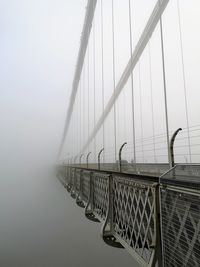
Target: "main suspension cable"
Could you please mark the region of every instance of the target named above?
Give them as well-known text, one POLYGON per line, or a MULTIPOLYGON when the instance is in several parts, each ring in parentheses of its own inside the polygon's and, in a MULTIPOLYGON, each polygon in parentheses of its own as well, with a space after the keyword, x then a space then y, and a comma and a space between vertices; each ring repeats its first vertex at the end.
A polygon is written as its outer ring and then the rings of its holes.
MULTIPOLYGON (((88 42, 88 59, 87 57, 88 61, 88 67, 87 65, 88 70, 87 75, 88 73, 87 82, 88 88, 87 88, 88 90, 87 99, 88 97, 87 101, 88 107, 87 111, 88 119, 87 117, 88 125, 88 133, 87 131, 88 135, 87 137, 89 140, 89 116, 90 118, 89 113, 89 108, 90 100, 89 102, 90 98, 90 68, 89 64, 90 56, 89 51, 90 53, 89 48, 89 40, 88 42)), ((89 144, 88 146, 88 154, 89 152, 89 144)))

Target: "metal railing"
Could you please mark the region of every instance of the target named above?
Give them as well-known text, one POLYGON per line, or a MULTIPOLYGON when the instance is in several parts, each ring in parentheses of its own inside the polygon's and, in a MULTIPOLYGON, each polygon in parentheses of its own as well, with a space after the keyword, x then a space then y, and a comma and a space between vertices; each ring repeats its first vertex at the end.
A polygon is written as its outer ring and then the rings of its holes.
POLYGON ((69 187, 72 197, 76 198, 77 204, 83 203, 85 207, 85 214, 89 219, 103 222, 102 231, 102 236, 106 242, 114 246, 123 246, 144 266, 150 266, 157 260, 155 251, 157 238, 156 239, 157 227, 157 213, 159 210, 156 205, 157 191, 158 178, 147 179, 147 177, 139 175, 126 174, 96 170, 91 169, 91 170, 74 167, 73 166, 69 167, 65 166, 62 172, 62 182, 67 189, 69 187))
POLYGON ((178 267, 195 267, 200 266, 200 166, 194 165, 192 166, 177 166, 161 177, 161 187, 160 191, 161 209, 162 238, 163 254, 163 266, 178 267))
POLYGON ((76 198, 77 205, 81 203, 85 208, 85 214, 90 220, 103 222, 101 234, 105 242, 113 246, 126 248, 133 257, 143 266, 172 266, 176 267, 180 266, 200 266, 200 166, 180 166, 178 165, 159 178, 150 176, 122 173, 118 172, 89 169, 71 166, 62 166, 61 171, 61 182, 70 191, 72 196, 76 198))
POLYGON ((153 252, 155 248, 156 228, 156 218, 157 214, 156 205, 156 191, 157 183, 148 182, 144 181, 138 181, 130 177, 114 176, 113 179, 113 208, 114 216, 113 220, 114 226, 114 234, 131 253, 135 256, 140 257, 143 264, 150 262, 153 252))

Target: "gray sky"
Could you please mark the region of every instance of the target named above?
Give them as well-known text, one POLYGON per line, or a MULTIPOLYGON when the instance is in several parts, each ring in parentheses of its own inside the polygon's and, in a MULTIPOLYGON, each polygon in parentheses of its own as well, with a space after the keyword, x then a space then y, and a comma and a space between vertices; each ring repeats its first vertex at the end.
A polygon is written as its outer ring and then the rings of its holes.
POLYGON ((56 155, 63 127, 74 71, 78 50, 85 10, 85 1, 78 0, 74 1, 58 0, 8 0, 10 1, 0 0, 0 102, 0 130, 1 134, 0 143, 0 158, 1 162, 10 162, 14 163, 16 158, 24 160, 32 159, 54 158, 56 155))
MULTIPOLYGON (((199 50, 200 44, 199 31, 200 19, 199 21, 200 4, 199 0, 170 0, 162 17, 164 46, 166 89, 168 116, 169 140, 175 130, 181 127, 183 131, 177 137, 175 146, 176 162, 200 162, 199 111, 199 88, 200 84, 199 77, 200 54, 199 50)), ((136 146, 136 162, 168 162, 167 148, 166 125, 161 46, 160 25, 159 22, 133 72, 136 146)), ((101 1, 97 1, 94 20, 95 24, 95 35, 92 28, 81 79, 81 86, 79 86, 71 122, 63 151, 63 159, 68 159, 80 154, 81 149, 88 139, 94 127, 103 111, 102 107, 101 32, 101 1), (95 39, 95 100, 94 97, 94 58, 93 51, 94 43, 95 39), (94 112, 96 115, 94 120, 94 112)), ((115 38, 114 42, 115 62, 115 84, 116 86, 130 57, 128 1, 115 0, 114 5, 114 32, 115 38)), ((124 141, 128 143, 123 152, 123 157, 129 161, 133 159, 132 105, 131 100, 131 82, 130 77, 115 103, 116 115, 116 146, 117 152, 124 141)), ((113 73, 112 22, 112 0, 103 0, 104 77, 104 104, 107 104, 114 90, 113 73)), ((96 135, 96 140, 93 139, 84 151, 84 162, 88 151, 92 152, 93 161, 97 160, 97 153, 103 146, 106 157, 106 162, 114 161, 114 109, 112 109, 105 120, 105 141, 103 145, 103 131, 102 126, 96 135)), ((157 1, 153 0, 136 0, 131 2, 133 50, 157 1)))
MULTIPOLYGON (((1 124, 0 153, 0 162, 10 162, 14 163, 16 158, 23 164, 25 160, 30 162, 45 159, 55 159, 63 129, 69 99, 78 51, 85 10, 86 1, 69 1, 64 0, 50 1, 0 0, 0 72, 0 120, 1 124)), ((169 106, 169 122, 170 134, 179 127, 186 128, 183 76, 181 62, 181 55, 178 23, 177 0, 171 0, 163 17, 163 24, 165 48, 167 95, 169 106)), ((199 46, 200 40, 198 33, 200 23, 199 18, 200 5, 198 0, 182 0, 180 4, 180 10, 185 68, 186 90, 188 101, 189 126, 193 127, 200 124, 199 119, 199 85, 198 72, 200 60, 199 46)), ((153 135, 150 88, 149 55, 147 46, 140 60, 141 84, 140 88, 138 77, 139 66, 137 65, 134 71, 134 80, 136 111, 136 139, 147 138, 153 135), (141 128, 141 116, 143 121, 143 134, 141 128), (142 107, 139 102, 141 97, 142 107)), ((90 133, 94 127, 93 116, 94 112, 93 95, 93 58, 92 54, 93 44, 93 31, 90 38, 90 75, 89 80, 90 86, 90 97, 89 124, 87 110, 87 80, 84 85, 85 107, 81 112, 84 117, 81 124, 77 114, 80 101, 80 87, 73 115, 78 124, 72 127, 64 148, 63 158, 67 158, 69 151, 71 156, 78 155, 88 136, 88 123, 90 133), (76 147, 71 147, 73 142, 76 147)), ((162 72, 159 27, 157 27, 150 41, 152 72, 153 109, 155 122, 155 136, 165 132, 164 106, 162 72)), ((114 0, 115 30, 116 77, 117 83, 130 57, 129 44, 128 11, 128 1, 114 0)), ((126 156, 128 160, 132 159, 131 103, 130 78, 116 103, 117 121, 117 146, 119 147, 124 141, 128 141, 129 149, 126 156)), ((104 9, 105 105, 113 91, 112 68, 111 0, 103 0, 104 9)), ((136 44, 144 26, 157 0, 136 0, 132 6, 133 49, 136 44)), ((100 1, 97 1, 97 6, 95 14, 96 70, 96 98, 95 103, 96 111, 96 122, 102 112, 101 101, 101 70, 100 1)), ((113 110, 105 121, 106 135, 105 147, 113 153, 113 110)), ((153 144, 146 146, 145 160, 141 155, 141 143, 138 143, 138 161, 145 161, 152 162, 153 144)), ((166 139, 164 135, 163 145, 164 151, 158 144, 156 154, 160 161, 166 160, 166 139)), ((179 147, 180 161, 186 161, 188 145, 180 140, 180 146, 185 145, 185 150, 179 147)), ((192 154, 199 153, 199 139, 192 135, 192 154)), ((102 128, 97 135, 97 151, 102 147, 102 128)), ((87 55, 86 53, 85 74, 87 76, 87 55)), ((194 161, 199 162, 199 155, 194 155, 194 161)), ((183 140, 186 136, 186 129, 182 134, 183 140)), ((93 150, 93 143, 87 150, 93 150)), ((199 134, 199 130, 195 128, 195 134, 199 134)), ((97 158, 93 152, 93 159, 97 158)))

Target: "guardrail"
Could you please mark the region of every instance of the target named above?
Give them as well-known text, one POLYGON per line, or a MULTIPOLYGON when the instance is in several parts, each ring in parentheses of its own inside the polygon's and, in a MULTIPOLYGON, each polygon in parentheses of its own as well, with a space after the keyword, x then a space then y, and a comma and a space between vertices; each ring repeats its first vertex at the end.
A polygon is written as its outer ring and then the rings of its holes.
POLYGON ((160 178, 156 177, 90 169, 83 168, 72 166, 62 166, 60 170, 60 179, 62 183, 76 200, 77 205, 85 208, 85 214, 87 218, 93 221, 102 221, 102 225, 101 234, 104 241, 108 244, 117 247, 123 247, 143 266, 200 266, 200 166, 177 166, 173 168, 160 178))
POLYGON ((192 166, 177 166, 173 168, 163 176, 160 178, 161 188, 160 192, 161 212, 162 235, 163 257, 163 266, 171 266, 196 267, 200 266, 200 166, 194 165, 192 166))

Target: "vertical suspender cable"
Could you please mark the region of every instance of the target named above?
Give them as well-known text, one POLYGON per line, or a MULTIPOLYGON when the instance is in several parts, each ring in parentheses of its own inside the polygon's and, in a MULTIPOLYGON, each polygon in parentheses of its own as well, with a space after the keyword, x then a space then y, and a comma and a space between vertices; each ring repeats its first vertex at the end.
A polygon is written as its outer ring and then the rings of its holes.
POLYGON ((149 67, 150 81, 150 85, 151 101, 151 107, 152 123, 152 127, 153 139, 153 143, 154 159, 154 163, 158 162, 156 160, 156 156, 155 139, 155 124, 154 117, 153 100, 153 89, 152 76, 152 72, 151 55, 151 50, 150 41, 149 39, 148 47, 149 63, 149 67))
POLYGON ((124 124, 123 122, 124 126, 123 124, 124 131, 124 135, 123 133, 124 139, 123 143, 124 142, 127 141, 127 137, 126 124, 126 92, 124 89, 123 94, 123 111, 124 115, 123 118, 124 124))
POLYGON ((73 156, 74 150, 74 127, 73 129, 74 124, 73 115, 73 111, 72 113, 72 120, 71 125, 72 125, 71 129, 71 133, 72 145, 72 151, 71 156, 73 156))
POLYGON ((83 88, 82 92, 83 104, 83 112, 82 121, 83 137, 83 142, 84 144, 86 139, 85 136, 86 138, 85 133, 85 123, 86 119, 85 116, 86 118, 85 113, 86 115, 85 108, 85 87, 86 89, 85 84, 85 63, 84 61, 83 70, 83 84, 82 88, 83 88))
POLYGON ((74 157, 75 151, 75 128, 74 130, 75 126, 75 122, 74 124, 75 120, 74 121, 75 113, 75 104, 74 107, 72 117, 72 157, 74 157))
POLYGON ((75 116, 75 138, 76 136, 75 145, 76 145, 75 150, 75 157, 77 155, 78 147, 78 126, 77 128, 78 124, 78 96, 77 95, 76 100, 75 113, 76 111, 75 116))
POLYGON ((81 153, 82 142, 81 141, 82 134, 81 119, 82 109, 82 105, 81 101, 82 101, 81 97, 82 83, 82 76, 81 74, 80 83, 80 93, 79 91, 80 97, 80 112, 79 117, 80 121, 79 124, 80 122, 79 128, 80 126, 79 131, 79 135, 80 133, 79 138, 79 145, 80 143, 79 149, 79 153, 81 153))
MULTIPOLYGON (((89 41, 88 44, 88 70, 87 75, 88 73, 87 77, 88 76, 87 78, 88 82, 88 88, 87 103, 88 105, 87 110, 88 108, 87 112, 88 114, 87 113, 88 117, 88 120, 87 118, 88 123, 88 127, 87 131, 88 129, 88 134, 87 139, 89 139, 89 108, 90 100, 89 102, 90 98, 90 93, 89 91, 90 87, 89 89, 90 81, 89 82, 90 75, 89 60, 90 60, 89 49, 89 41)), ((88 146, 88 154, 89 152, 89 144, 88 146)))
POLYGON ((180 15, 180 11, 179 0, 177 0, 178 19, 179 29, 179 36, 180 40, 181 54, 182 70, 183 80, 184 93, 185 107, 186 116, 187 132, 188 143, 189 157, 189 161, 191 164, 191 145, 190 141, 189 124, 188 109, 187 92, 186 86, 185 71, 184 61, 183 46, 182 35, 182 31, 180 15))
POLYGON ((73 141, 74 145, 73 152, 73 156, 75 156, 76 146, 76 139, 75 128, 76 124, 75 126, 76 112, 76 99, 75 99, 73 111, 73 141))
MULTIPOLYGON (((136 163, 136 154, 135 137, 135 111, 134 96, 133 79, 133 72, 131 72, 131 86, 132 108, 132 131, 133 145, 133 149, 134 163, 136 163)), ((132 57, 133 52, 132 35, 132 23, 131 8, 131 4, 130 0, 129 1, 129 24, 130 40, 130 48, 131 62, 132 64, 133 59, 133 55, 132 57)))
POLYGON ((143 109, 142 104, 142 93, 141 89, 142 91, 141 80, 141 73, 140 64, 140 60, 139 58, 138 65, 138 72, 139 76, 138 74, 139 82, 139 90, 140 106, 140 118, 141 134, 141 142, 142 156, 142 160, 144 164, 144 153, 143 138, 143 116, 142 107, 143 109))
POLYGON ((80 143, 79 137, 80 139, 80 127, 79 129, 80 123, 79 124, 80 116, 80 81, 79 84, 79 88, 77 96, 78 101, 77 99, 77 157, 78 157, 80 148, 79 141, 80 143))
MULTIPOLYGON (((78 132, 79 126, 79 107, 80 109, 79 104, 79 96, 77 91, 77 107, 76 114, 77 112, 76 117, 76 156, 78 155, 79 147, 79 130, 78 132)), ((78 91, 80 88, 80 82, 79 84, 78 91)))
POLYGON ((72 156, 73 152, 73 114, 72 117, 70 124, 69 138, 70 144, 71 142, 70 147, 70 158, 72 156))
POLYGON ((75 157, 77 155, 78 145, 78 130, 77 126, 78 122, 78 94, 76 98, 75 114, 75 146, 76 144, 75 151, 75 157))
POLYGON ((76 97, 76 101, 75 112, 75 146, 76 144, 75 151, 75 157, 77 154, 78 140, 78 131, 77 127, 78 121, 78 97, 76 97))
MULTIPOLYGON (((94 92, 93 97, 94 95, 93 103, 94 101, 93 105, 94 104, 93 106, 94 110, 94 128, 96 124, 96 68, 95 51, 96 47, 95 46, 95 17, 93 20, 93 67, 94 81, 93 88, 94 92)), ((94 141, 94 164, 96 161, 96 136, 95 134, 94 141)))
MULTIPOLYGON (((126 90, 123 90, 123 128, 122 137, 122 141, 117 141, 123 143, 127 141, 127 136, 126 121, 126 90)), ((120 122, 121 117, 120 119, 120 106, 117 110, 118 114, 118 119, 120 122)))
MULTIPOLYGON (((103 0, 101 0, 101 52, 102 68, 102 78, 101 76, 102 80, 102 112, 104 116, 104 39, 103 30, 104 32, 103 23, 103 0)), ((103 120, 103 134, 102 138, 103 144, 103 149, 105 146, 105 125, 103 120)), ((104 151, 106 150, 103 150, 103 164, 105 161, 105 153, 104 151)))
POLYGON ((163 32, 162 22, 162 18, 160 15, 160 28, 161 44, 162 62, 163 80, 164 97, 165 107, 165 113, 166 127, 167 143, 168 157, 168 161, 171 168, 170 148, 169 133, 168 110, 167 98, 166 85, 166 79, 165 62, 164 49, 163 32))
MULTIPOLYGON (((115 32, 114 25, 114 5, 113 0, 112 1, 112 42, 113 58, 113 83, 114 95, 115 93, 115 34, 114 30, 115 32)), ((115 163, 117 159, 117 148, 116 131, 116 102, 114 102, 114 143, 115 159, 115 163)))

